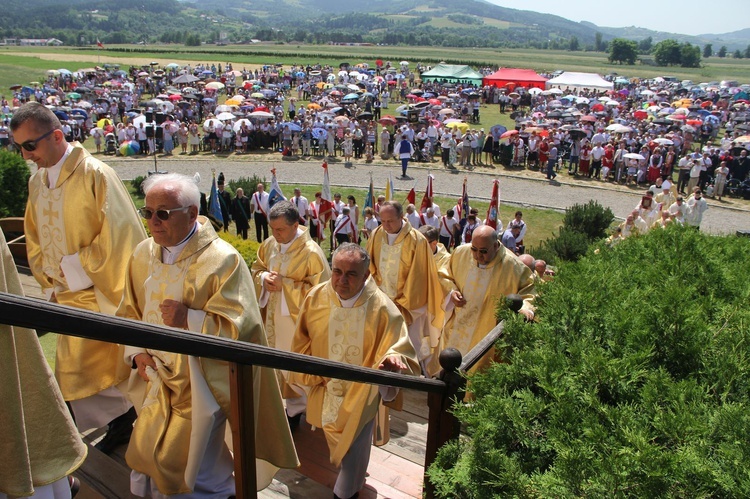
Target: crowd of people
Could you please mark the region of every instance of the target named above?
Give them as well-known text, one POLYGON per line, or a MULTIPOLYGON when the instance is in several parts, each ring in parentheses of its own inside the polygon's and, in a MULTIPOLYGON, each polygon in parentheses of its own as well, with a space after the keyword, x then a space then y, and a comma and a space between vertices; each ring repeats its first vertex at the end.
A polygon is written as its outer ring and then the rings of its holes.
MULTIPOLYGON (((77 143, 69 143, 57 115, 36 101, 18 108, 9 124, 25 158, 39 167, 30 179, 25 228, 30 269, 47 297, 56 303, 155 324, 398 373, 431 376, 438 372, 437 351, 454 346, 465 355, 494 325, 492 301, 500 295, 519 294, 524 302, 520 311, 530 321, 534 316, 535 279, 532 269, 519 260, 522 214, 509 224, 514 237, 510 249, 500 243, 499 228, 486 223, 462 230, 462 244, 453 249, 458 230, 442 236, 433 224, 440 219, 439 206, 428 202, 420 229, 412 226, 401 203, 380 200, 364 229, 351 220, 360 214, 353 196, 346 205, 335 196, 336 221, 332 230, 337 242, 330 264, 318 244, 327 215, 313 223, 314 203, 307 203, 296 190, 294 198, 271 203, 262 183, 248 200, 239 189, 234 200, 221 189, 220 199, 244 213, 245 231, 253 217, 261 244, 256 261, 249 268, 235 248, 218 237, 212 221, 202 215, 201 193, 194 178, 179 174, 153 175, 144 182, 145 206, 138 211, 114 171, 77 143), (365 248, 358 241, 360 234, 368 240, 365 248)), ((107 426, 107 433, 95 446, 106 454, 126 444, 132 494, 143 497, 235 497, 232 458, 224 438, 230 408, 229 382, 226 362, 63 335, 59 336, 54 385, 34 406, 52 412, 59 432, 44 439, 13 433, 14 445, 26 449, 20 458, 36 457, 30 473, 10 476, 0 472, 0 493, 69 497, 78 484, 67 475, 81 465, 84 455, 78 433, 107 426)), ((400 390, 254 366, 255 439, 259 489, 267 486, 277 470, 300 465, 292 437, 303 421, 323 430, 337 474, 333 497, 355 498, 364 485, 373 435, 380 446, 389 439, 387 406, 400 407, 400 390)), ((13 420, 21 423, 32 405, 14 405, 13 420)), ((12 267, 7 248, 3 249, 3 268, 12 267)), ((21 383, 18 387, 22 396, 29 386, 21 383)), ((495 358, 491 351, 482 364, 495 358)))

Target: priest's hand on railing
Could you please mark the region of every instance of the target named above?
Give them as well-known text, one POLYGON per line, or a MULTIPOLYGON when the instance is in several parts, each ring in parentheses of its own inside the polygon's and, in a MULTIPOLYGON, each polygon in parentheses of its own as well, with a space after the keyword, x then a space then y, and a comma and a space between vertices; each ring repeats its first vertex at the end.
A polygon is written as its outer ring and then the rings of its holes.
POLYGON ((383 361, 378 367, 379 370, 394 372, 400 372, 408 369, 408 367, 403 361, 400 355, 391 355, 386 357, 383 361))
POLYGON ((162 319, 165 325, 172 327, 187 329, 188 325, 187 319, 188 309, 185 305, 177 301, 169 299, 165 299, 159 306, 160 311, 162 315, 162 319))
POLYGON ((149 354, 145 353, 141 353, 134 356, 133 360, 137 368, 138 374, 143 380, 148 382, 149 379, 146 373, 146 366, 150 367, 155 370, 157 370, 157 367, 153 359, 149 354))

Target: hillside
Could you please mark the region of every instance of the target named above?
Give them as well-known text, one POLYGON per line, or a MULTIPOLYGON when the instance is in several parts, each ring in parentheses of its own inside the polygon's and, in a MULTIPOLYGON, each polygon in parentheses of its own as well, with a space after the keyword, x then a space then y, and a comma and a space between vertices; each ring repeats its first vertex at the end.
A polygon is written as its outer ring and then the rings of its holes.
POLYGON ((518 47, 565 48, 574 37, 582 50, 593 47, 597 33, 601 33, 604 41, 617 37, 640 40, 651 36, 655 43, 668 37, 701 45, 713 42, 715 50, 724 44, 731 50, 745 48, 750 41, 750 29, 734 33, 688 37, 636 28, 617 28, 601 27, 585 22, 578 23, 558 16, 498 6, 483 0, 465 0, 459 3, 447 0, 268 0, 153 0, 145 2, 106 0, 4 0, 5 12, 0 18, 0 37, 35 38, 58 38, 68 45, 90 45, 98 39, 105 43, 169 42, 184 43, 189 35, 198 35, 201 42, 210 43, 222 40, 233 43, 243 43, 255 38, 266 41, 319 43, 360 42, 376 44, 506 48, 518 47))

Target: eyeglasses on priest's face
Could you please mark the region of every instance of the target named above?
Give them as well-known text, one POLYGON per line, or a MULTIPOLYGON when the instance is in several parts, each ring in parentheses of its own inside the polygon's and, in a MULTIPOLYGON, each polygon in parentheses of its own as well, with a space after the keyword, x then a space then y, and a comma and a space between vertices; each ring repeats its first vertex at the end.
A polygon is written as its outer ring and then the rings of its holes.
POLYGON ((167 210, 163 209, 159 210, 154 210, 143 207, 138 210, 141 217, 146 220, 150 220, 155 214, 158 219, 165 221, 169 220, 170 216, 173 212, 179 212, 188 210, 191 206, 186 206, 167 210))
POLYGON ((39 142, 43 140, 55 132, 56 129, 52 129, 36 139, 26 141, 20 144, 20 147, 29 152, 35 151, 39 142))

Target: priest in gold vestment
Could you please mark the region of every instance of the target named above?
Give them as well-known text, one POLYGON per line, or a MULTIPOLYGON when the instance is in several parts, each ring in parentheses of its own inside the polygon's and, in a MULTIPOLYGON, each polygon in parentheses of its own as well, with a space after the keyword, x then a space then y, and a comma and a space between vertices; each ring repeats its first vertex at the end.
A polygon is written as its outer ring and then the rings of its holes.
MULTIPOLYGON (((299 226, 299 213, 295 205, 288 201, 279 201, 269 211, 269 223, 272 235, 264 241, 258 250, 256 259, 251 266, 256 294, 263 315, 266 334, 269 346, 286 351, 290 351, 297 319, 302 302, 312 287, 330 279, 330 267, 320 246, 311 239, 308 228, 299 226)), ((286 411, 292 430, 296 427, 306 406, 305 394, 301 388, 285 383, 282 389, 286 402, 286 411)), ((282 371, 284 379, 288 378, 288 372, 282 371)))
MULTIPOLYGON (((153 175, 144 183, 145 205, 141 212, 153 237, 138 245, 129 263, 124 294, 118 312, 120 316, 216 336, 265 345, 266 340, 249 269, 240 255, 231 245, 220 239, 206 218, 198 216, 200 194, 193 180, 182 174, 153 175)), ((139 414, 126 455, 127 464, 132 468, 131 491, 138 496, 192 498, 219 498, 234 495, 233 461, 225 441, 225 425, 230 409, 228 365, 224 362, 161 351, 126 347, 125 361, 135 369, 130 383, 136 392, 139 385, 146 390, 141 403, 136 402, 139 414)), ((274 371, 256 366, 253 371, 255 415, 256 467, 259 488, 267 487, 278 467, 295 468, 298 463, 274 371)))
MULTIPOLYGON (((87 451, 70 416, 50 368, 44 356, 35 331, 24 328, 0 325, 0 399, 3 405, 0 417, 0 499, 27 497, 46 499, 58 499, 69 497, 72 491, 67 476, 79 467, 85 458, 87 451)), ((4 236, 0 230, 0 291, 23 296, 20 279, 4 236)))
MULTIPOLYGON (((16 111, 11 122, 11 127, 25 159, 34 161, 39 168, 29 179, 29 196, 25 214, 25 231, 29 264, 34 276, 51 301, 91 311, 114 314, 121 297, 127 261, 136 245, 145 238, 145 232, 132 201, 120 179, 112 169, 92 156, 79 144, 67 144, 58 117, 43 105, 32 101, 16 111)), ((111 422, 109 433, 99 448, 109 453, 118 444, 127 442, 135 415, 131 405, 116 386, 128 378, 128 368, 121 363, 122 348, 116 344, 60 335, 57 344, 55 372, 64 399, 70 402, 79 431, 101 427, 111 422)))
MULTIPOLYGON (((534 315, 533 300, 535 293, 532 271, 513 254, 499 243, 494 229, 489 226, 481 226, 473 232, 471 243, 459 246, 452 254, 448 265, 439 271, 445 287, 451 290, 446 300, 446 312, 448 316, 440 341, 440 351, 449 347, 457 348, 464 356, 489 332, 496 326, 495 312, 497 300, 510 294, 520 294, 523 298, 523 306, 519 312, 531 320, 534 315)), ((494 356, 494 349, 475 365, 475 370, 487 365, 494 356)), ((441 367, 434 361, 430 367, 430 372, 435 375, 441 367)))
POLYGON ((443 244, 439 242, 440 231, 436 228, 430 225, 424 225, 419 228, 419 232, 422 233, 427 240, 430 246, 436 266, 438 271, 447 265, 450 260, 451 254, 448 252, 443 244))
MULTIPOLYGON (((388 297, 378 289, 373 280, 369 278, 369 258, 364 249, 353 243, 343 243, 333 255, 331 280, 313 288, 302 305, 292 348, 296 352, 350 364, 391 371, 418 374, 420 369, 401 314, 388 297)), ((334 498, 353 498, 364 485, 366 472, 369 461, 373 428, 380 400, 395 402, 397 409, 400 404, 398 389, 371 385, 293 372, 291 381, 310 387, 306 420, 313 426, 323 429, 328 444, 331 463, 341 467, 334 489, 334 498)))
POLYGON ((423 366, 437 346, 444 315, 441 305, 443 294, 437 275, 437 269, 427 240, 403 218, 403 207, 399 202, 386 201, 380 209, 381 226, 374 230, 367 244, 367 251, 370 257, 370 273, 377 286, 393 301, 402 313, 407 324, 410 338, 423 366))

